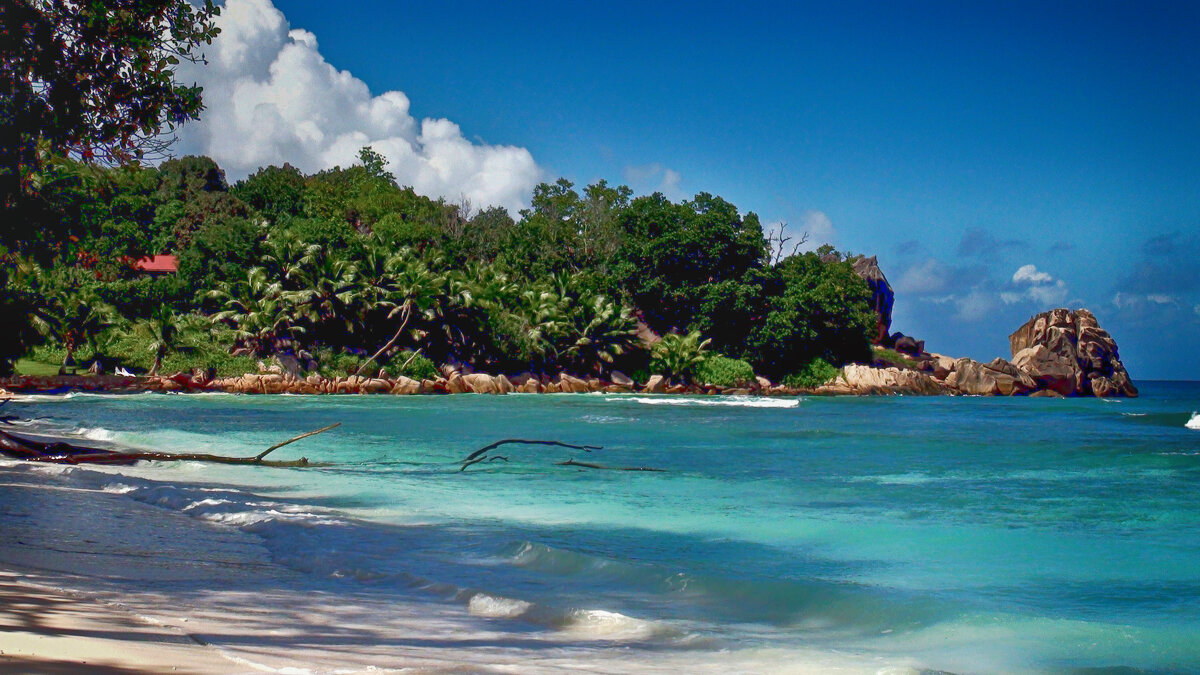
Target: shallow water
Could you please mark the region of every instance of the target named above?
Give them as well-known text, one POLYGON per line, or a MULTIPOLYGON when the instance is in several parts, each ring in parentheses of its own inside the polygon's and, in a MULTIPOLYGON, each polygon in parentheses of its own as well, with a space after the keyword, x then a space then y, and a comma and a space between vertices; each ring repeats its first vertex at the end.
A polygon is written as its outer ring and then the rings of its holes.
POLYGON ((338 421, 342 428, 280 449, 274 457, 332 463, 302 470, 181 463, 118 469, 68 471, 70 480, 247 533, 263 544, 270 560, 329 594, 358 598, 365 592, 424 598, 428 605, 472 616, 502 634, 590 643, 648 664, 670 651, 674 663, 710 664, 714 654, 754 654, 745 671, 817 658, 963 672, 1078 672, 1121 667, 1167 672, 1200 671, 1200 429, 1200 383, 1148 383, 1141 399, 860 398, 742 399, 591 395, 400 397, 97 396, 39 397, 9 407, 37 428, 160 450, 250 455, 284 438, 338 421), (541 446, 504 446, 501 460, 458 471, 458 459, 492 441, 515 436, 605 446, 593 453, 541 446), (555 465, 570 458, 613 466, 649 466, 664 472, 600 471, 555 465))

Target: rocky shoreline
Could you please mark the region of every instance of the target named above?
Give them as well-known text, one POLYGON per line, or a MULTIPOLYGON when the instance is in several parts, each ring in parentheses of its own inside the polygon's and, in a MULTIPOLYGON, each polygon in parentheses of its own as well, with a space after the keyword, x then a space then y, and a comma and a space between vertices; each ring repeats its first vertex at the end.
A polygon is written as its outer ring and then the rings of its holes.
POLYGON ((402 395, 548 393, 578 393, 795 396, 802 395, 950 395, 1067 397, 1072 396, 1137 396, 1137 390, 1119 359, 1116 343, 1088 310, 1055 309, 1035 316, 1010 336, 1012 361, 999 358, 987 363, 924 352, 922 343, 910 339, 897 345, 911 360, 913 367, 882 367, 852 363, 843 367, 837 376, 815 388, 788 387, 759 377, 747 386, 727 387, 696 383, 688 384, 671 383, 658 374, 639 384, 617 371, 606 379, 577 377, 567 374, 541 379, 529 374, 513 376, 458 372, 449 368, 440 378, 417 380, 402 376, 369 378, 354 376, 330 378, 260 363, 260 372, 216 379, 201 372, 149 377, 104 375, 86 376, 14 377, 0 380, 0 392, 29 393, 64 393, 70 391, 117 393, 160 392, 220 392, 240 394, 357 394, 402 395))

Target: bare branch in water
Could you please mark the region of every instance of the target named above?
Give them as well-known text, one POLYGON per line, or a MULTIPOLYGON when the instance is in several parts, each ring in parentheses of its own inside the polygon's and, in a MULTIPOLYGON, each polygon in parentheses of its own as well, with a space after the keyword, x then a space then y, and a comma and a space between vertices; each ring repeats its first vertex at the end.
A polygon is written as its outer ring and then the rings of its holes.
POLYGON ((663 469, 650 467, 613 467, 587 462, 582 462, 571 459, 561 462, 556 463, 557 466, 571 466, 601 470, 625 471, 646 472, 667 472, 663 469))
POLYGON ((486 460, 486 453, 502 445, 511 444, 541 445, 562 447, 587 451, 602 449, 602 446, 578 445, 555 441, 528 439, 504 439, 490 444, 475 451, 462 460, 461 472, 469 466, 486 460))

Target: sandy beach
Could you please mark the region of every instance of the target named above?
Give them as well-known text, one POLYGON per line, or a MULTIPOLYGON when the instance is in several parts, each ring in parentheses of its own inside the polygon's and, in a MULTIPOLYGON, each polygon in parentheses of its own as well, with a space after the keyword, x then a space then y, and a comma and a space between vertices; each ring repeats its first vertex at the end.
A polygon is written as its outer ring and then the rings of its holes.
POLYGON ((141 673, 220 673, 253 672, 251 668, 235 663, 176 627, 154 623, 119 606, 91 599, 79 594, 54 587, 54 579, 38 571, 0 567, 0 673, 72 673, 83 672, 115 675, 141 673))
MULTIPOLYGON (((233 528, 198 521, 177 511, 131 500, 114 490, 94 487, 107 479, 97 474, 71 475, 79 469, 0 462, 0 673, 191 673, 524 672, 677 672, 688 652, 648 654, 592 639, 593 625, 565 626, 551 632, 533 631, 531 624, 507 619, 495 609, 453 599, 454 591, 431 587, 409 593, 367 588, 356 594, 331 592, 311 577, 273 562, 258 538, 233 528)), ((743 669, 758 672, 824 672, 829 669, 770 649, 757 653, 716 655, 706 673, 743 669)))

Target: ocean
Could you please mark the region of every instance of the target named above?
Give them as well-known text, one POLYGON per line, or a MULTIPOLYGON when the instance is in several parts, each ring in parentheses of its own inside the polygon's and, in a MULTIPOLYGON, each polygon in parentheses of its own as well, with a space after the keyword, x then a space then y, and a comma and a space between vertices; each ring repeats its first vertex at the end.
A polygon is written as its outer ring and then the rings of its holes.
POLYGON ((134 448, 247 456, 299 433, 338 422, 339 428, 276 450, 271 459, 309 458, 313 467, 277 468, 177 462, 101 468, 2 465, 27 491, 40 480, 70 494, 72 542, 39 536, 28 497, 0 499, 0 561, 69 574, 77 582, 166 622, 173 619, 245 663, 286 672, 351 672, 356 669, 455 666, 512 671, 1097 673, 1200 672, 1200 414, 1200 382, 1139 382, 1139 399, 1059 399, 939 397, 750 398, 618 395, 400 396, 71 395, 30 397, 6 406, 25 432, 63 433, 134 448), (505 458, 460 469, 460 460, 477 448, 506 437, 551 440, 603 449, 507 445, 492 452, 505 458), (650 467, 661 471, 602 470, 558 464, 569 459, 615 467, 650 467))

